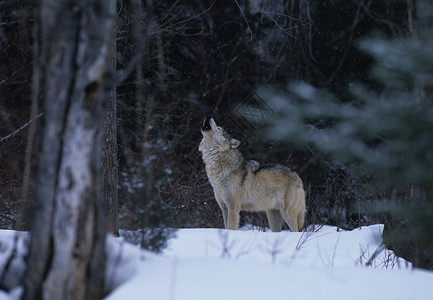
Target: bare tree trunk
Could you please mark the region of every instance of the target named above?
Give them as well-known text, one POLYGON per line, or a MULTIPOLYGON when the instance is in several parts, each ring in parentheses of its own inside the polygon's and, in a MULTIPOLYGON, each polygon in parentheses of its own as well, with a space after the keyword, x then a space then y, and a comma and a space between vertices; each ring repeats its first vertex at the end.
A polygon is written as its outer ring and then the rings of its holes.
MULTIPOLYGON (((31 171, 34 167, 34 162, 32 158, 35 153, 35 148, 37 148, 34 144, 36 140, 36 132, 39 127, 39 121, 30 123, 27 138, 26 146, 25 163, 23 177, 23 181, 19 206, 17 212, 15 228, 17 230, 29 230, 31 217, 32 205, 29 194, 30 196, 32 189, 31 171)), ((39 28, 38 24, 35 24, 33 30, 33 60, 34 58, 32 77, 32 102, 29 120, 33 120, 37 115, 39 111, 39 102, 41 94, 41 88, 40 83, 43 66, 40 65, 39 57, 40 55, 40 44, 38 43, 39 37, 39 28)))
MULTIPOLYGON (((107 220, 107 227, 108 231, 116 235, 119 235, 118 217, 118 172, 117 138, 117 101, 116 88, 115 85, 111 91, 105 111, 104 132, 103 182, 104 194, 104 203, 107 220)), ((116 40, 114 37, 112 44, 113 54, 116 54, 116 40)), ((116 67, 116 62, 115 55, 112 56, 112 63, 114 70, 116 67)))
POLYGON ((117 123, 116 119, 117 113, 116 104, 117 106, 116 96, 116 92, 114 89, 111 93, 106 109, 105 115, 104 138, 104 150, 103 167, 104 203, 107 220, 107 227, 108 231, 116 235, 119 235, 118 220, 118 192, 117 188, 118 182, 118 168, 117 164, 118 160, 117 155, 117 123))
POLYGON ((111 46, 114 30, 115 0, 41 0, 37 18, 41 52, 40 63, 44 68, 41 77, 45 108, 41 146, 36 174, 36 187, 31 240, 23 299, 99 299, 103 291, 105 255, 104 256, 106 227, 103 206, 102 165, 102 134, 104 115, 103 105, 110 93, 111 46))

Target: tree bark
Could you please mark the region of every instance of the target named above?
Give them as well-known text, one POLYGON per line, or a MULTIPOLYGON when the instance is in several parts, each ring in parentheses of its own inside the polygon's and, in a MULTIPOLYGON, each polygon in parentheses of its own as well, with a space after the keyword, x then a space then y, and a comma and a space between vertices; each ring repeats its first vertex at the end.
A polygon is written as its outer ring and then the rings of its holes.
MULTIPOLYGON (((117 93, 115 84, 114 83, 105 109, 104 131, 103 154, 103 179, 104 203, 107 227, 108 231, 118 236, 119 235, 118 212, 118 166, 117 143, 117 93)), ((111 63, 114 71, 116 68, 116 31, 114 31, 114 36, 111 45, 113 54, 111 59, 111 63)))
POLYGON ((28 267, 24 282, 25 287, 23 299, 99 299, 103 291, 105 255, 104 256, 106 227, 103 208, 102 163, 102 132, 104 116, 104 104, 110 93, 112 44, 114 30, 115 0, 40 0, 37 18, 38 34, 41 52, 40 63, 44 67, 41 76, 41 83, 44 96, 44 121, 42 127, 42 141, 36 173, 35 203, 32 223, 32 236, 28 259, 28 267))
MULTIPOLYGON (((39 122, 35 121, 30 124, 27 136, 24 171, 23 176, 23 181, 20 200, 16 218, 15 230, 26 231, 30 230, 30 225, 32 206, 30 196, 33 191, 33 182, 31 177, 31 173, 35 166, 35 162, 32 159, 36 149, 38 148, 34 143, 39 140, 36 137, 37 130, 39 127, 39 122)), ((40 64, 39 58, 40 54, 40 44, 38 41, 40 40, 39 33, 40 35, 39 24, 35 24, 33 28, 33 49, 32 53, 34 61, 32 67, 32 94, 30 115, 28 120, 33 120, 37 115, 39 111, 39 104, 41 96, 41 76, 43 68, 40 64)))
POLYGON ((117 147, 117 111, 116 90, 113 88, 105 111, 104 142, 103 175, 105 213, 107 218, 107 227, 108 231, 116 235, 119 235, 118 217, 118 192, 117 188, 118 184, 118 169, 117 162, 118 164, 117 147))

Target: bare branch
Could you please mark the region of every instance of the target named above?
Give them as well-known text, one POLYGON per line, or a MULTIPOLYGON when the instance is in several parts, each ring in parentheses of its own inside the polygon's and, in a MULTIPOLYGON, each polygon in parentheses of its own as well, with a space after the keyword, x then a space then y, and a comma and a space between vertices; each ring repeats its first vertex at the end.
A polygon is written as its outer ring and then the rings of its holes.
POLYGON ((246 24, 247 25, 247 29, 250 35, 250 41, 249 39, 250 43, 253 39, 253 36, 251 28, 247 19, 244 12, 240 6, 237 0, 235 0, 235 2, 239 9, 246 24))
POLYGON ((19 133, 22 130, 32 123, 32 122, 41 117, 44 113, 43 112, 39 114, 32 119, 21 127, 14 132, 4 137, 0 138, 0 142, 4 142, 3 141, 12 137, 19 133))

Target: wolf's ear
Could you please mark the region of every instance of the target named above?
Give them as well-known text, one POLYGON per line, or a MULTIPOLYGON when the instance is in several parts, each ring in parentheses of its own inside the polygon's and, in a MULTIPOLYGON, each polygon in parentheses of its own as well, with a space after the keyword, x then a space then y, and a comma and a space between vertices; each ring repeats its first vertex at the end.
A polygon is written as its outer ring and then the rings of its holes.
POLYGON ((230 140, 230 147, 233 149, 238 148, 241 143, 240 141, 233 138, 231 139, 230 140))

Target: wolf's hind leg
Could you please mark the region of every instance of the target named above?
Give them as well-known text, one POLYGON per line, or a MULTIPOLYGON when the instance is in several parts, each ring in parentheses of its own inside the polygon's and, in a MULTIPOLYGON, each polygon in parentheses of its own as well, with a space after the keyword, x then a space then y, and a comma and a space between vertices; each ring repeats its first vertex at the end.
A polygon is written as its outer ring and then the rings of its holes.
POLYGON ((280 211, 283 218, 286 223, 291 231, 293 232, 297 232, 299 231, 298 224, 298 215, 294 213, 293 212, 292 210, 288 209, 281 209, 280 211))
POLYGON ((298 226, 297 226, 300 231, 303 227, 305 218, 305 212, 303 211, 299 213, 298 214, 297 222, 298 226))
POLYGON ((284 222, 279 209, 270 209, 266 211, 266 213, 269 225, 272 232, 280 232, 282 228, 283 222, 284 222))

